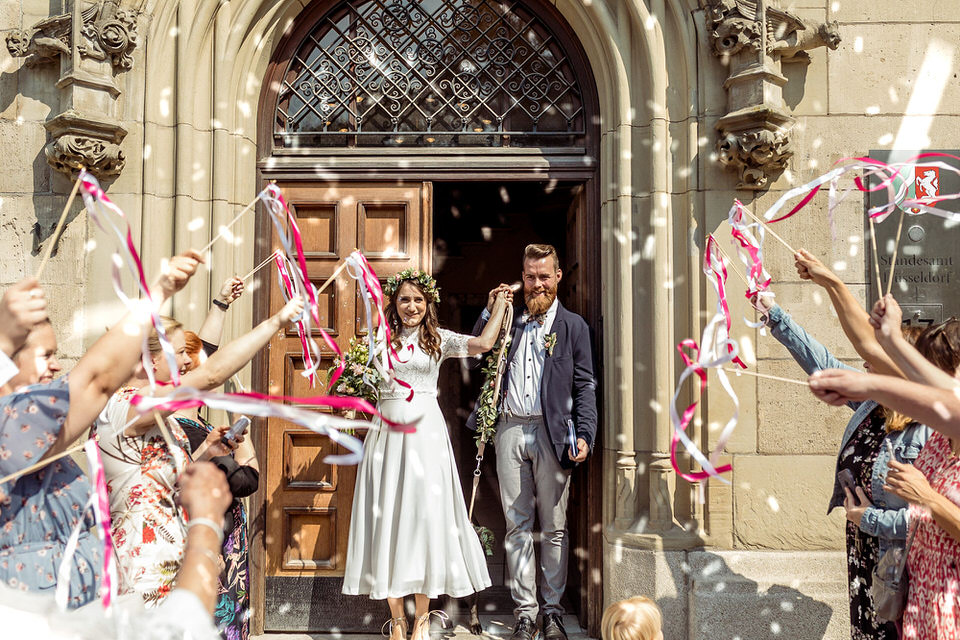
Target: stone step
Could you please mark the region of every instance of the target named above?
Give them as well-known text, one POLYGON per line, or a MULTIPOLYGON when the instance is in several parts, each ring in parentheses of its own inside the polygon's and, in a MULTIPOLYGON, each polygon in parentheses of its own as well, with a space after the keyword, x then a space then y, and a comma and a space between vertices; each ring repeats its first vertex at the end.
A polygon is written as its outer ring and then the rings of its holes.
MULTIPOLYGON (((377 634, 359 634, 330 632, 317 634, 303 633, 266 633, 261 635, 251 636, 251 640, 384 640, 384 636, 377 634)), ((514 623, 513 615, 481 615, 480 620, 484 631, 481 637, 486 638, 508 638, 512 632, 514 623)), ((431 640, 468 640, 476 638, 464 624, 460 623, 453 627, 444 629, 439 621, 434 621, 431 627, 431 640)), ((569 640, 587 640, 588 636, 580 627, 576 617, 572 615, 566 615, 562 621, 568 634, 569 640)))

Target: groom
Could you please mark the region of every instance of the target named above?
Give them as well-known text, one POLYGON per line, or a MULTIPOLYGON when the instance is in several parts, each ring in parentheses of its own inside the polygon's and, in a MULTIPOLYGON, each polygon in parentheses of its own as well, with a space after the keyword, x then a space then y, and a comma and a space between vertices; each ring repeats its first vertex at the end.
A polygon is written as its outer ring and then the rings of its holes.
MULTIPOLYGON (((496 426, 495 444, 501 500, 506 522, 505 550, 511 577, 511 591, 517 620, 511 640, 533 640, 538 609, 533 534, 533 519, 538 515, 541 529, 541 594, 544 600, 542 630, 544 640, 566 640, 560 601, 565 589, 568 557, 568 539, 566 513, 572 467, 587 459, 598 427, 592 354, 588 327, 583 318, 563 307, 557 299, 557 287, 562 275, 556 250, 551 245, 533 244, 526 246, 523 258, 523 312, 515 315, 499 407, 501 413, 496 426)), ((478 336, 489 318, 495 296, 502 291, 510 292, 510 286, 502 284, 489 293, 488 304, 473 330, 478 336)), ((476 409, 466 425, 476 431, 476 409)))

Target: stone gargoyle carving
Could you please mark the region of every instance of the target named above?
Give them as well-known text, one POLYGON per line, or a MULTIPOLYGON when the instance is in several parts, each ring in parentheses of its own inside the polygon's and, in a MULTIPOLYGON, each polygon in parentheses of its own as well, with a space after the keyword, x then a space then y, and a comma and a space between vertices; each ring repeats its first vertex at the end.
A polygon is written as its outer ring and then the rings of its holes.
MULTIPOLYGON (((80 10, 81 28, 81 41, 78 47, 80 54, 98 61, 109 59, 115 68, 128 71, 133 65, 132 52, 137 45, 136 13, 119 9, 115 2, 96 2, 80 10)), ((74 16, 71 12, 45 19, 35 24, 29 31, 17 29, 9 33, 6 38, 7 48, 12 57, 26 57, 25 65, 29 67, 55 62, 61 56, 71 56, 74 16)))
POLYGON ((124 156, 119 146, 127 132, 117 118, 117 99, 121 91, 114 78, 116 73, 129 70, 133 65, 133 53, 137 45, 137 13, 120 9, 120 0, 73 1, 69 12, 42 20, 28 30, 15 30, 8 34, 5 43, 12 56, 25 58, 25 66, 30 68, 49 63, 59 64, 60 78, 56 85, 61 91, 61 111, 44 124, 52 137, 44 151, 52 169, 70 175, 82 166, 101 179, 117 175, 124 167, 124 156))
POLYGON ((761 189, 767 186, 771 177, 783 170, 793 153, 790 136, 795 120, 783 104, 782 89, 788 80, 782 73, 781 62, 810 60, 806 51, 824 46, 832 50, 838 48, 841 39, 837 22, 812 23, 776 6, 775 0, 701 0, 705 13, 707 34, 711 49, 730 70, 724 84, 728 99, 728 113, 718 121, 717 159, 725 166, 738 172, 740 177, 739 189, 761 189))

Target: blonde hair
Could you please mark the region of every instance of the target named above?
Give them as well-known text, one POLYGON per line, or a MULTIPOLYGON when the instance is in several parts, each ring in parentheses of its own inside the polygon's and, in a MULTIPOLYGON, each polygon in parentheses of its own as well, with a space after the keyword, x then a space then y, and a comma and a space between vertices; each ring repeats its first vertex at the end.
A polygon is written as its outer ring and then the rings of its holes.
POLYGON ((610 605, 603 614, 601 624, 601 640, 655 640, 661 631, 662 617, 660 609, 655 602, 648 598, 641 596, 637 596, 610 605))
MULTIPOLYGON (((162 350, 156 329, 152 325, 147 340, 148 348, 151 354, 155 354, 161 352, 162 350)), ((160 317, 164 332, 169 336, 173 332, 182 328, 183 324, 171 317, 165 316, 160 317)))
POLYGON ((560 267, 558 254, 556 250, 552 245, 546 244, 528 244, 524 250, 524 261, 529 260, 539 260, 552 256, 555 269, 559 270, 560 267))

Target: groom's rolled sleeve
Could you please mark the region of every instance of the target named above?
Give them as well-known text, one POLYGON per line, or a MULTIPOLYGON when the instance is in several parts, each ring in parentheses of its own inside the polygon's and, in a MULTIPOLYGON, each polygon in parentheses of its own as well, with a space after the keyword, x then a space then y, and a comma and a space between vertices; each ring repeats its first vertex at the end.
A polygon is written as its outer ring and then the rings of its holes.
POLYGON ((591 342, 588 328, 585 322, 581 320, 578 324, 578 329, 573 345, 574 371, 573 377, 574 389, 574 411, 576 418, 576 429, 578 438, 583 438, 592 451, 597 428, 596 381, 594 374, 591 342))

